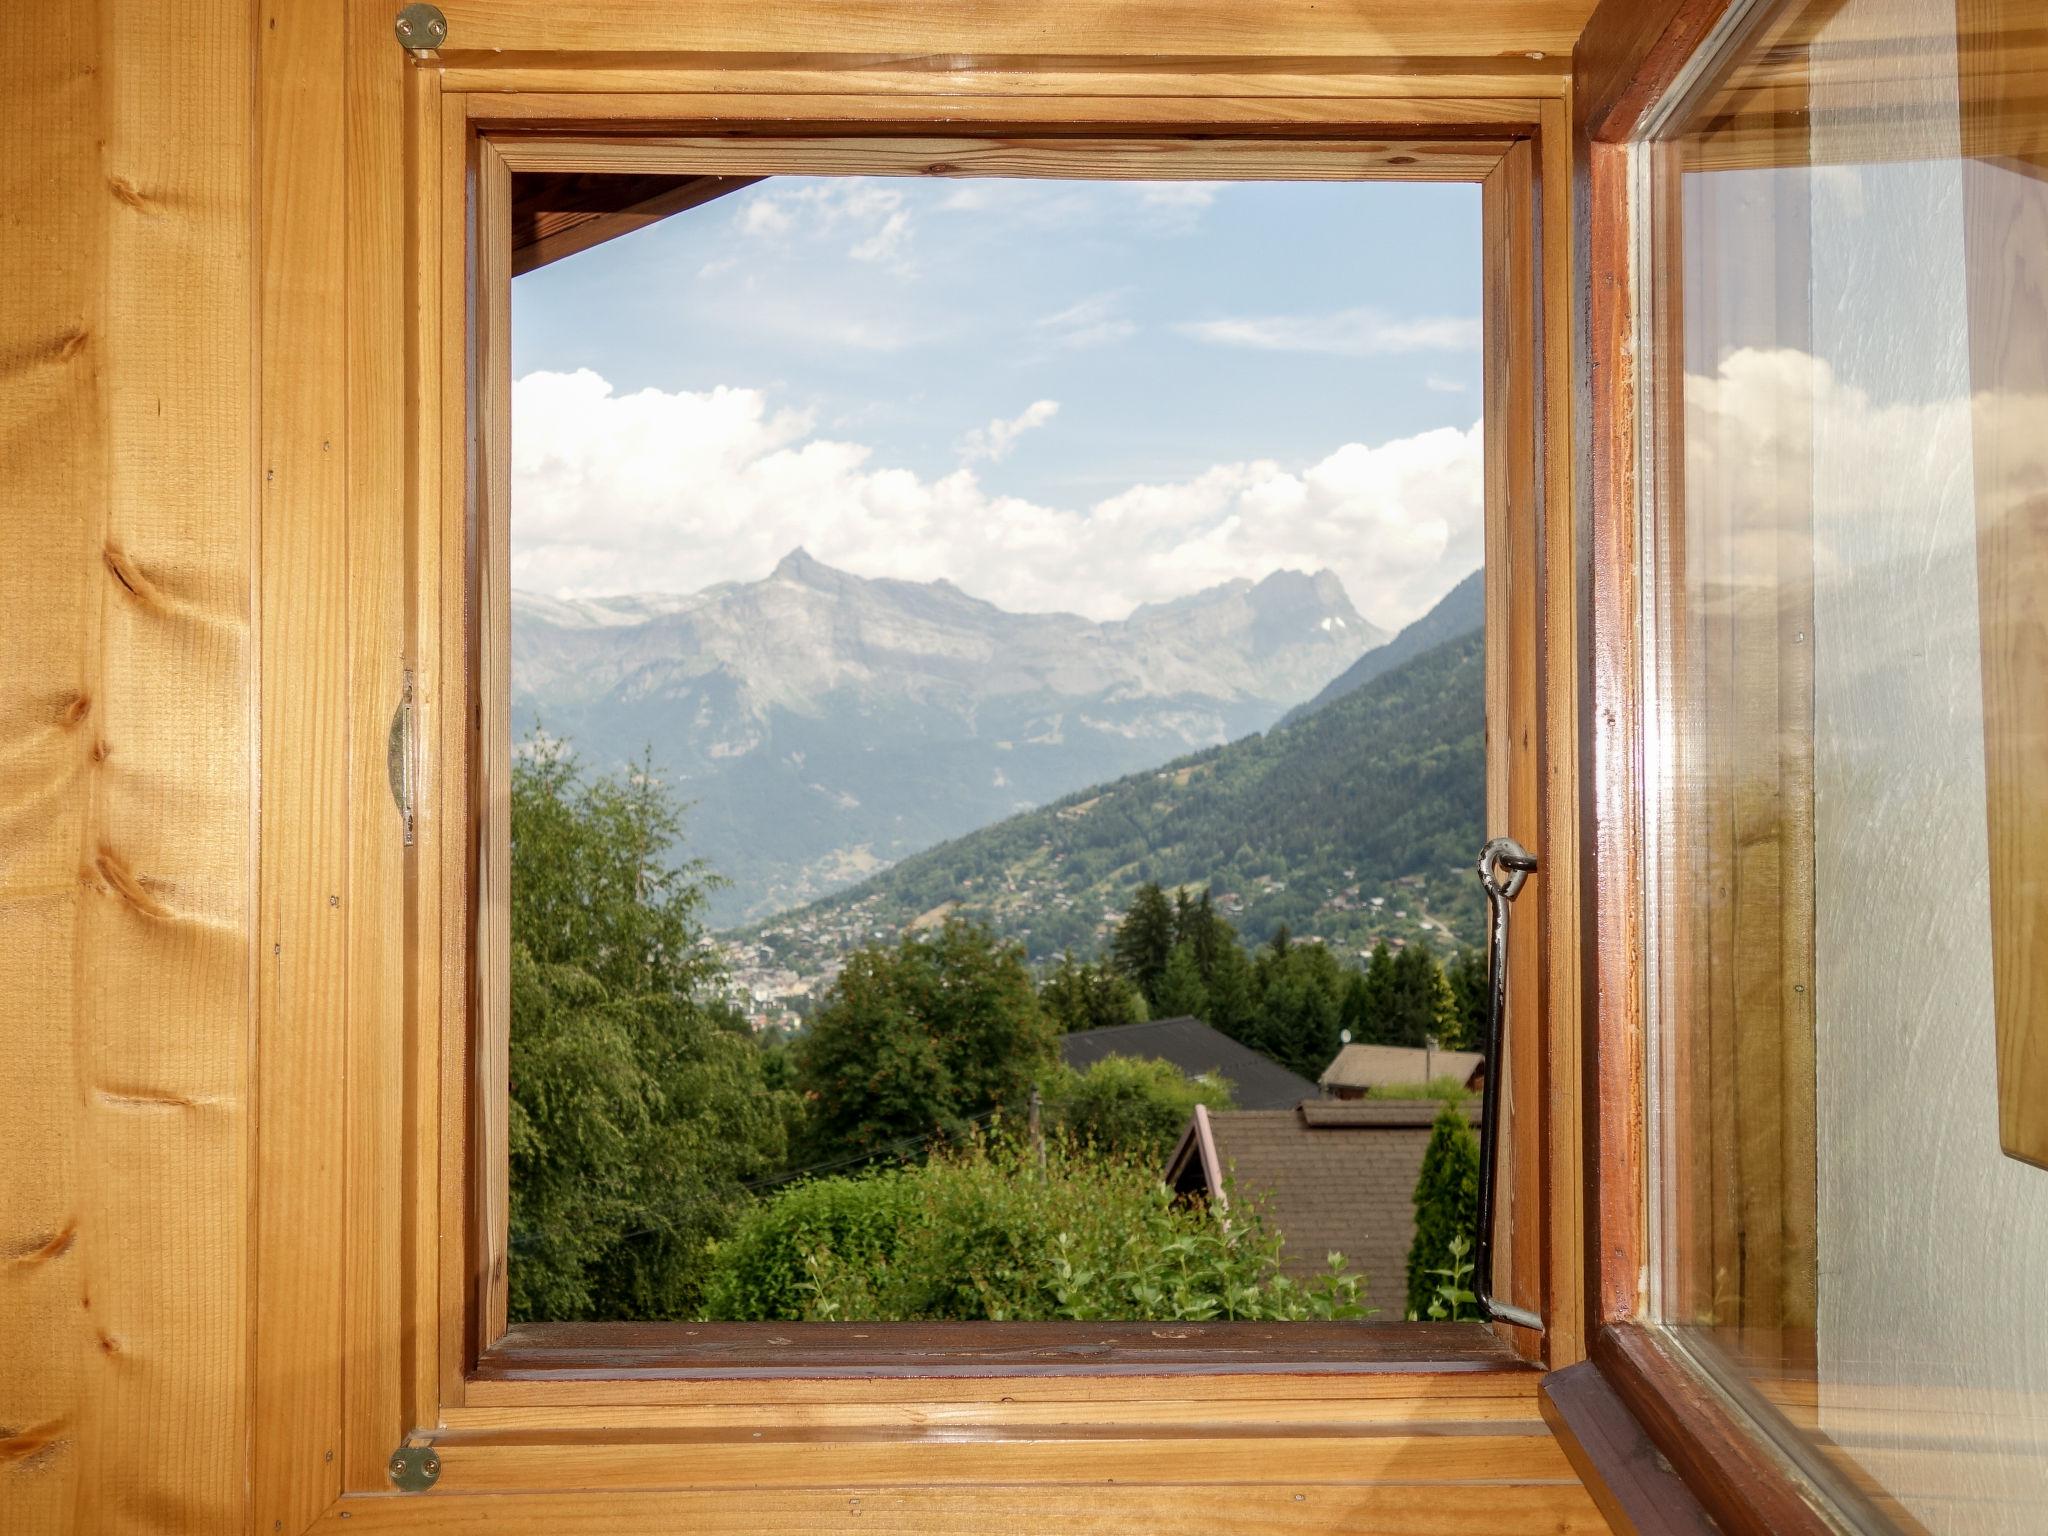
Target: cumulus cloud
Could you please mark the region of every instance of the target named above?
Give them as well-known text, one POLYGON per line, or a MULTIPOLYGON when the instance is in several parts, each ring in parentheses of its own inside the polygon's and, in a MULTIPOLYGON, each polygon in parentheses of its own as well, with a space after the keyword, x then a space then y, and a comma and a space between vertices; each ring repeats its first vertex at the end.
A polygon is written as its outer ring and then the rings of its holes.
POLYGON ((1180 323, 1175 328, 1183 334, 1210 344, 1269 351, 1329 354, 1354 357, 1433 351, 1467 351, 1477 349, 1481 338, 1479 318, 1455 316, 1400 318, 1366 307, 1317 316, 1238 317, 1180 323))
POLYGON ((1006 457, 1020 436, 1049 422, 1059 411, 1058 401, 1040 400, 1033 403, 1017 416, 1007 419, 992 419, 985 427, 973 429, 963 437, 959 449, 962 460, 969 463, 983 459, 993 462, 1006 457))
POLYGON ((695 590, 722 580, 758 580, 793 546, 860 575, 930 580, 942 577, 1011 611, 1076 611, 1101 620, 1237 577, 1259 578, 1277 569, 1335 568, 1359 610, 1388 627, 1411 620, 1482 560, 1481 429, 1439 429, 1375 446, 1346 443, 1313 463, 1292 466, 1266 460, 1215 465, 1187 479, 1136 485, 1087 507, 1049 507, 987 487, 969 467, 935 478, 875 464, 867 446, 818 436, 807 413, 776 409, 764 392, 746 388, 617 394, 599 374, 531 373, 514 384, 512 576, 517 588, 559 596, 695 590))

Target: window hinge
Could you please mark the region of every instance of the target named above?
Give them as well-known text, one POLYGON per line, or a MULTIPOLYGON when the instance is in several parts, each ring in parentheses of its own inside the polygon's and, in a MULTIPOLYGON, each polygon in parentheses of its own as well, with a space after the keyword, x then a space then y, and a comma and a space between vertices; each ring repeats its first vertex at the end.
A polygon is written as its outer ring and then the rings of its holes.
POLYGON ((432 52, 444 43, 447 35, 447 24, 443 14, 434 4, 412 3, 400 10, 394 21, 394 33, 402 47, 416 55, 432 52))
POLYGON ((409 668, 404 672, 401 696, 391 721, 387 743, 387 772, 392 795, 401 817, 404 846, 411 847, 415 842, 414 768, 414 673, 409 668))
POLYGON ((388 1470, 391 1481, 399 1491, 407 1493, 423 1492, 429 1489, 438 1481, 442 1464, 433 1445, 402 1445, 391 1453, 388 1470))

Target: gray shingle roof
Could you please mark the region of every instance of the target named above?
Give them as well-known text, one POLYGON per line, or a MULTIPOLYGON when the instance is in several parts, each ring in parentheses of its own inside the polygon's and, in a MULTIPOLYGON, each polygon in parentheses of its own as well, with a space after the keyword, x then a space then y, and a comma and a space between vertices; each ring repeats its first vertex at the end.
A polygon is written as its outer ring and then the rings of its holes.
MULTIPOLYGON (((1259 1203, 1267 1227, 1283 1234, 1282 1270, 1297 1279, 1309 1279, 1323 1271, 1329 1251, 1342 1252, 1352 1269, 1367 1277, 1367 1302, 1379 1308, 1378 1321, 1398 1321, 1405 1313, 1407 1253, 1414 1236, 1413 1193, 1439 1104, 1433 1101, 1313 1101, 1291 1110, 1227 1111, 1205 1114, 1218 1166, 1234 1199, 1259 1203)), ((1209 1192, 1212 1176, 1192 1123, 1168 1169, 1167 1181, 1183 1192, 1209 1192)), ((1477 1100, 1465 1107, 1476 1125, 1477 1100)))
POLYGON ((1281 1109, 1318 1096, 1318 1086, 1191 1016, 1072 1032, 1061 1037, 1062 1060, 1078 1072, 1111 1055, 1168 1061, 1192 1078, 1215 1072, 1231 1083, 1235 1104, 1242 1109, 1281 1109))

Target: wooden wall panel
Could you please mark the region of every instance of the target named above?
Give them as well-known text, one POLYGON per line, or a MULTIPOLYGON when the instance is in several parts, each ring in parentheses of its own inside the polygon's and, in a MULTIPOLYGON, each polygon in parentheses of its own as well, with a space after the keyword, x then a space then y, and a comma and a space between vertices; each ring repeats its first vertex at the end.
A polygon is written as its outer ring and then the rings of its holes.
POLYGON ((244 1517, 251 866, 252 245, 248 71, 253 12, 213 0, 159 0, 94 7, 5 7, 0 34, 13 131, 0 173, 0 564, 0 1007, 5 1017, 0 1112, 8 1147, 0 1182, 0 1530, 119 1532, 236 1529, 244 1517))
POLYGON ((1197 58, 1282 54, 1311 57, 1511 58, 1529 53, 1568 54, 1592 6, 1590 0, 1443 0, 1424 6, 1409 0, 1359 0, 1336 7, 1317 0, 1274 0, 1252 7, 1201 0, 1045 0, 1032 4, 963 3, 935 6, 914 0, 857 0, 832 6, 825 22, 816 0, 707 0, 682 8, 666 0, 626 0, 585 10, 547 0, 448 0, 445 54, 454 62, 479 53, 779 53, 927 57, 1169 54, 1197 58))
POLYGON ((257 1526, 303 1529, 342 1487, 343 1286, 346 1258, 340 1243, 347 1177, 342 1130, 348 1067, 349 788, 348 783, 348 405, 344 225, 343 13, 323 0, 279 0, 266 6, 257 64, 259 216, 261 543, 259 568, 262 828, 258 865, 259 1118, 254 1330, 258 1355, 253 1482, 257 1526))

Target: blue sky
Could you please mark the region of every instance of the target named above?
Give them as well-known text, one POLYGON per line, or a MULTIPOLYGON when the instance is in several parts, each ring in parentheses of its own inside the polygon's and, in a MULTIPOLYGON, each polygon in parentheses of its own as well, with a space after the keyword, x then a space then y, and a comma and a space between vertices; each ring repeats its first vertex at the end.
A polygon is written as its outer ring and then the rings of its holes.
POLYGON ((1319 183, 1155 183, 777 178, 520 279, 514 286, 515 582, 562 595, 695 586, 763 574, 788 542, 863 574, 947 578, 1009 608, 1061 607, 1117 618, 1133 604, 1280 567, 1335 566, 1366 616, 1389 626, 1413 616, 1477 563, 1480 257, 1478 192, 1469 186, 1319 183))

